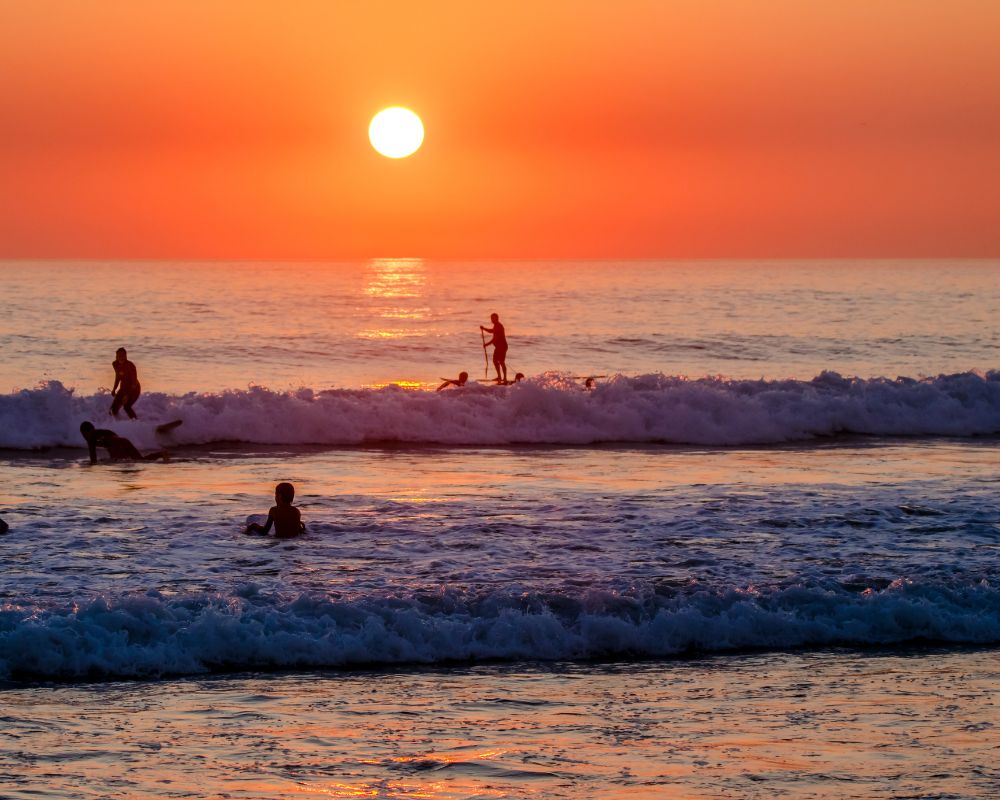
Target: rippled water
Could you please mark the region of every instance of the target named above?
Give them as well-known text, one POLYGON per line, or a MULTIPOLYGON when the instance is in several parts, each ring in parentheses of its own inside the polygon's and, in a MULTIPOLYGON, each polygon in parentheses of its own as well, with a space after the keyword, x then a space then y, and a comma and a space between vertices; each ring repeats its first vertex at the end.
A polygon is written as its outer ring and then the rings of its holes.
POLYGON ((1000 376, 997 263, 656 263, 452 264, 382 260, 361 264, 1 264, 7 311, 0 332, 0 515, 11 527, 0 539, 0 794, 7 796, 649 797, 784 796, 805 797, 992 796, 995 792, 997 645, 1000 641, 1000 376), (483 362, 478 326, 494 310, 508 325, 511 367, 530 376, 520 386, 418 391, 483 362), (89 466, 76 429, 84 417, 113 426, 143 448, 168 445, 170 461, 89 466), (267 511, 277 481, 294 481, 308 534, 290 542, 244 535, 246 518, 267 511), (118 345, 127 344, 143 383, 138 422, 107 420, 110 362, 118 345), (164 437, 153 428, 175 415, 185 424, 164 437), (590 393, 574 375, 606 375, 590 393))
POLYGON ((479 328, 497 311, 508 329, 510 368, 530 375, 558 369, 576 375, 653 373, 809 379, 826 369, 863 377, 908 375, 913 377, 996 367, 995 350, 1000 333, 1000 262, 434 262, 384 259, 347 264, 0 263, 5 312, 0 319, 0 391, 34 386, 41 379, 56 379, 87 394, 111 383, 115 348, 126 345, 146 391, 178 393, 246 388, 250 383, 280 389, 372 386, 396 380, 432 386, 464 369, 475 379, 484 366, 479 328))
POLYGON ((7 774, 6 797, 222 797, 427 798, 748 797, 869 798, 994 796, 1000 777, 993 758, 998 743, 997 660, 993 653, 936 653, 918 656, 823 651, 809 654, 751 655, 665 663, 456 668, 432 671, 251 676, 162 682, 152 690, 129 683, 5 691, 4 731, 0 739, 0 773, 7 774))

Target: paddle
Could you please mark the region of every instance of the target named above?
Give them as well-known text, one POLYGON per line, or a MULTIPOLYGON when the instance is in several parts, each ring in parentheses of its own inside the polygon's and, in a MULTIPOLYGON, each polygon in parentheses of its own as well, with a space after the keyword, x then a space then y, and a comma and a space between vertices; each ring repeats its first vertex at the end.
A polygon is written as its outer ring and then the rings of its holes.
POLYGON ((483 345, 484 355, 485 368, 484 373, 484 378, 488 378, 489 374, 489 360, 487 350, 487 346, 485 340, 485 332, 481 329, 481 336, 483 345))

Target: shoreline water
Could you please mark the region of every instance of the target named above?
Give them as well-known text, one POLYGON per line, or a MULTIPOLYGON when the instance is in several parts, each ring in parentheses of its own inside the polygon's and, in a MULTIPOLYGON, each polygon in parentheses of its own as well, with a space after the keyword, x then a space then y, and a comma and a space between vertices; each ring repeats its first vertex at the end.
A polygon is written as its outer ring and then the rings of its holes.
POLYGON ((897 653, 831 652, 750 654, 667 662, 493 666, 339 674, 309 672, 6 690, 4 737, 0 735, 0 770, 11 776, 6 796, 18 800, 34 797, 41 782, 49 796, 250 798, 292 796, 417 798, 528 797, 538 798, 780 796, 798 798, 989 797, 1000 781, 1000 771, 989 765, 997 743, 996 651, 897 653))

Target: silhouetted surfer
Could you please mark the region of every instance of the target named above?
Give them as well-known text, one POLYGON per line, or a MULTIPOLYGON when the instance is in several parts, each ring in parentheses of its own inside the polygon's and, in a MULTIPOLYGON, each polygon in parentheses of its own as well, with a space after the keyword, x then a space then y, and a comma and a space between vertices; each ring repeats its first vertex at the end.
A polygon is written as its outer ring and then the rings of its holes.
POLYGON ((167 452, 162 450, 143 456, 129 439, 118 435, 109 429, 96 429, 91 422, 86 421, 80 424, 80 431, 88 445, 91 463, 97 464, 97 448, 101 447, 107 450, 111 460, 152 460, 162 457, 166 458, 167 452))
POLYGON ((469 377, 467 372, 463 371, 459 375, 457 379, 447 379, 441 378, 444 382, 435 390, 439 392, 451 385, 458 387, 463 387, 467 382, 469 377))
POLYGON ((508 348, 504 327, 499 320, 498 314, 494 313, 490 317, 493 324, 492 329, 480 325, 481 331, 492 333, 492 340, 483 343, 484 348, 491 344, 495 347, 492 360, 497 372, 497 383, 507 383, 507 373, 505 359, 508 348))
POLYGON ((123 407, 130 419, 135 419, 136 415, 132 407, 140 395, 141 388, 137 378, 137 371, 134 363, 128 360, 126 350, 123 346, 116 351, 116 358, 112 365, 115 371, 115 379, 112 391, 114 398, 111 408, 111 414, 117 417, 118 411, 123 407))

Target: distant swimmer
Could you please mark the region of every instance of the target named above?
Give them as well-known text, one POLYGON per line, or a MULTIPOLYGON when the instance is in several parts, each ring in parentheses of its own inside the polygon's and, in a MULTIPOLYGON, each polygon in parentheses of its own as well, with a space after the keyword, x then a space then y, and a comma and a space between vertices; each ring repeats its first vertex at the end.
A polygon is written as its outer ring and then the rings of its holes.
POLYGON ((107 450, 112 461, 125 460, 154 460, 162 457, 166 459, 168 455, 167 451, 159 451, 145 455, 141 454, 129 439, 118 435, 109 429, 96 429, 91 422, 86 421, 80 424, 80 431, 88 445, 91 464, 97 464, 97 448, 101 447, 107 450))
POLYGON ((457 379, 448 379, 442 378, 443 383, 435 390, 439 392, 449 386, 463 387, 467 382, 469 377, 467 372, 461 371, 457 379))
POLYGON ((275 489, 275 499, 276 505, 269 510, 266 522, 263 526, 256 523, 250 523, 247 527, 245 532, 249 534, 253 533, 268 534, 273 524, 276 538, 290 538, 305 532, 305 526, 302 522, 299 509, 291 505, 294 498, 295 490, 293 484, 286 482, 278 483, 275 489))
POLYGON ((608 375, 593 375, 589 376, 573 376, 573 380, 584 380, 584 388, 588 390, 592 390, 596 388, 596 380, 600 378, 606 378, 608 375))
POLYGON ((499 320, 498 314, 494 313, 490 317, 493 324, 492 328, 480 326, 482 332, 492 333, 492 339, 483 343, 484 349, 492 344, 494 348, 492 360, 497 372, 496 382, 507 384, 507 370, 505 360, 508 347, 504 327, 499 320))
POLYGON ((133 409, 134 404, 140 395, 141 389, 137 376, 137 371, 134 363, 127 359, 126 348, 122 347, 116 351, 116 358, 112 365, 115 372, 115 379, 112 391, 114 398, 111 408, 111 414, 116 417, 123 406, 129 418, 136 419, 136 415, 133 409))

